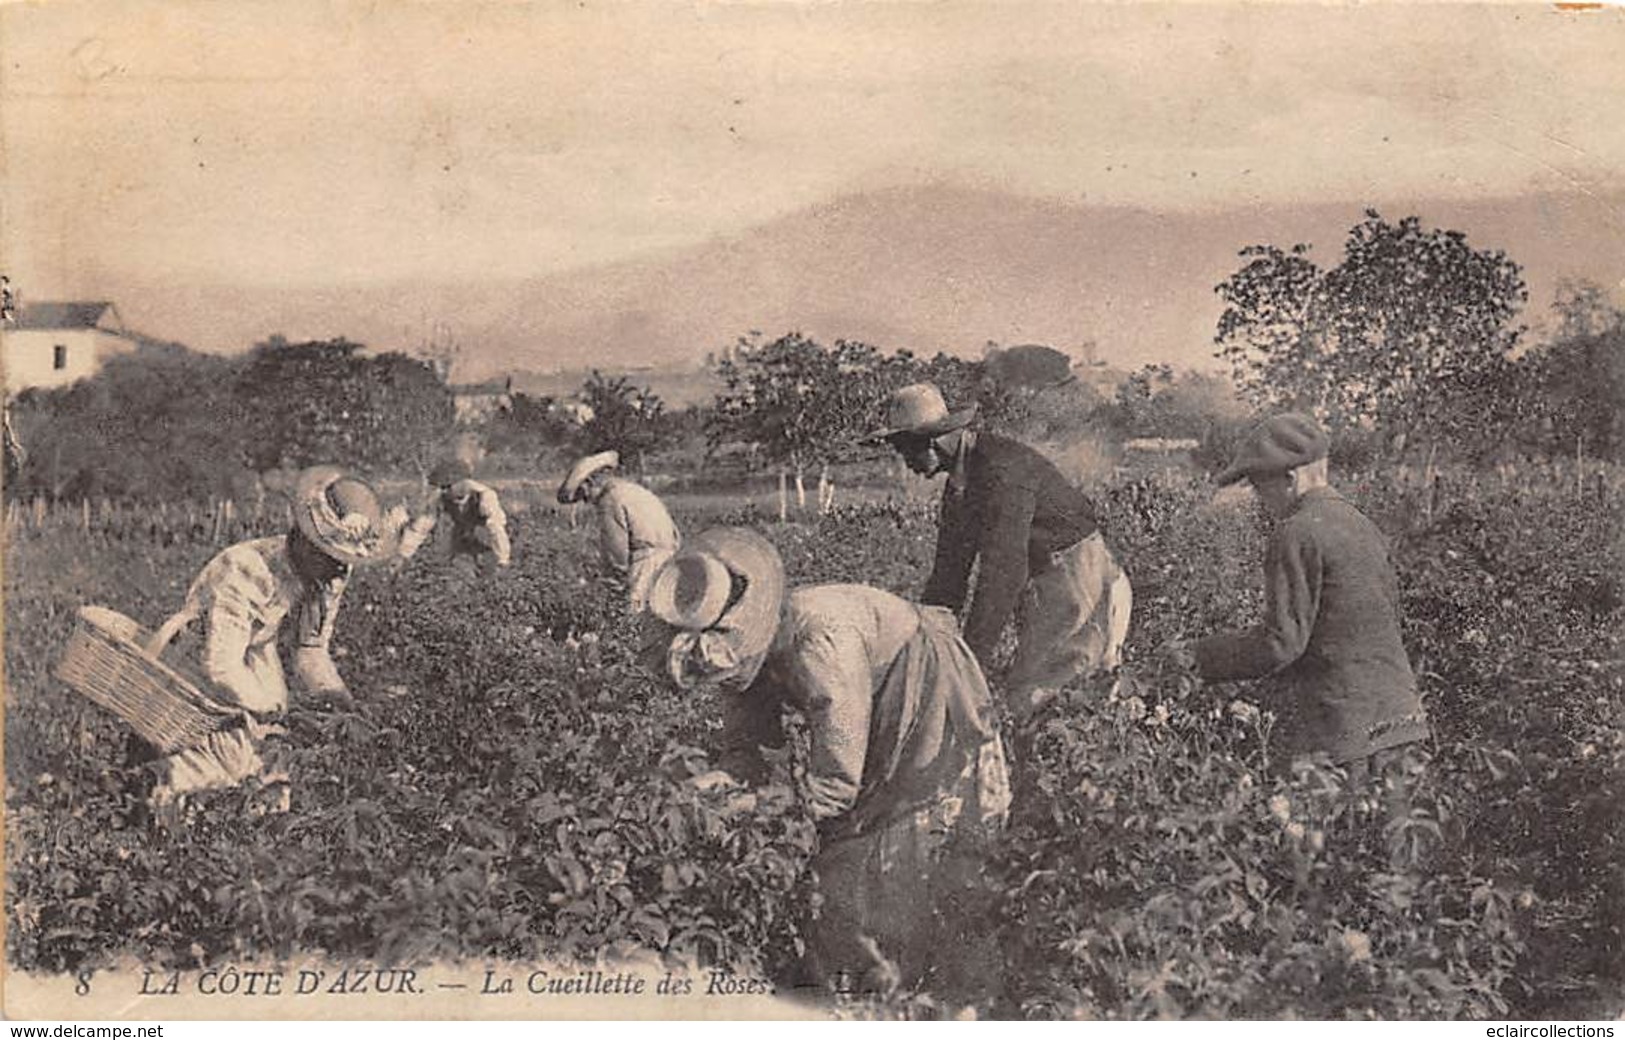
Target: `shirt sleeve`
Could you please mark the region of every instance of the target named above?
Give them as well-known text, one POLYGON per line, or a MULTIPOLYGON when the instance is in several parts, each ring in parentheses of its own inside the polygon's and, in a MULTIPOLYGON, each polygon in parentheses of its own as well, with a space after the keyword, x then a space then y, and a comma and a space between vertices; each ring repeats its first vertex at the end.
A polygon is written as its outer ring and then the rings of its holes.
POLYGON ((1260 625, 1245 631, 1218 634, 1196 642, 1194 648, 1198 669, 1206 680, 1258 678, 1270 675, 1295 662, 1306 650, 1318 613, 1322 584, 1322 560, 1317 543, 1297 530, 1285 528, 1272 540, 1265 561, 1265 609, 1260 625))
POLYGON ((481 515, 490 537, 492 549, 499 564, 505 565, 509 563, 511 555, 511 547, 506 526, 506 516, 495 491, 488 488, 481 492, 479 500, 481 515))
POLYGON ((984 518, 979 537, 981 564, 976 591, 964 628, 964 639, 986 672, 989 668, 1001 634, 1014 612, 1029 576, 1028 553, 1032 524, 1037 505, 1036 494, 1026 487, 994 484, 984 505, 984 518))
POLYGON ((420 508, 420 514, 404 526, 397 554, 404 559, 411 559, 434 533, 442 506, 439 494, 431 494, 424 499, 420 508))
POLYGON ((213 564, 199 579, 196 598, 205 611, 205 632, 202 662, 205 675, 230 702, 238 706, 260 709, 275 699, 275 691, 266 690, 246 662, 256 620, 265 616, 267 606, 275 594, 276 579, 259 558, 226 557, 213 564))
POLYGON ((945 607, 956 613, 961 609, 966 598, 971 570, 977 554, 973 533, 967 531, 967 504, 961 495, 946 491, 939 512, 938 536, 933 568, 921 596, 921 602, 926 605, 945 607))
POLYGON ((630 568, 631 544, 631 535, 625 508, 618 502, 610 502, 601 506, 599 511, 601 534, 601 546, 604 557, 611 567, 623 574, 630 568))
POLYGON ((866 649, 855 629, 838 628, 808 635, 796 645, 790 680, 795 689, 797 702, 807 715, 811 743, 809 769, 810 813, 815 821, 827 820, 851 809, 858 799, 866 757, 874 691, 866 649))

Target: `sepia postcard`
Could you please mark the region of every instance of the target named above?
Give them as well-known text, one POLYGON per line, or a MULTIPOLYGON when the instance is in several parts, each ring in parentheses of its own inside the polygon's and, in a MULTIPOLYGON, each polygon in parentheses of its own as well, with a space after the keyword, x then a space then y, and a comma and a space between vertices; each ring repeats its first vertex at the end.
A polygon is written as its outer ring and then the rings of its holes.
POLYGON ((4 376, 4 1014, 11 1019, 1614 1019, 1625 1012, 1625 588, 1625 8, 1611 4, 714 0, 695 3, 17 0, 0 4, 0 355, 4 376))

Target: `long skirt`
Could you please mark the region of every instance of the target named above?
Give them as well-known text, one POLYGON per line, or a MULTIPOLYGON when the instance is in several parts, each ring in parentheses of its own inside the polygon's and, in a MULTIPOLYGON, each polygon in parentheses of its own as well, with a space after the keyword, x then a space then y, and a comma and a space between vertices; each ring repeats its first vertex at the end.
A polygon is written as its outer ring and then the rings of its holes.
POLYGON ((1018 717, 1050 700, 1063 684, 1076 677, 1119 666, 1132 606, 1132 592, 1128 579, 1097 533, 1051 556, 1050 566, 1030 576, 1018 626, 1018 643, 1005 681, 1012 708, 1018 717))
POLYGON ((1002 958, 989 920, 996 895, 986 885, 983 872, 989 838, 1001 827, 1008 802, 1008 776, 1001 742, 996 738, 984 746, 950 791, 933 803, 904 814, 867 833, 827 843, 812 862, 822 902, 807 932, 808 951, 801 981, 804 986, 840 992, 882 992, 890 985, 927 991, 960 1004, 984 1002, 1002 989, 1002 958))

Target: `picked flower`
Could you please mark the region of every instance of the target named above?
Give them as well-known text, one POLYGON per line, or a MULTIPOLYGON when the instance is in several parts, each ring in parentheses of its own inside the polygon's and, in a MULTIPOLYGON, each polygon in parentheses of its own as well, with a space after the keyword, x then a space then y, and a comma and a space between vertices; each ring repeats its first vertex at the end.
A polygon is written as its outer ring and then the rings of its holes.
POLYGON ((1358 930, 1350 929, 1344 932, 1341 938, 1344 949, 1351 963, 1359 963, 1371 960, 1371 951, 1370 940, 1366 934, 1358 930))

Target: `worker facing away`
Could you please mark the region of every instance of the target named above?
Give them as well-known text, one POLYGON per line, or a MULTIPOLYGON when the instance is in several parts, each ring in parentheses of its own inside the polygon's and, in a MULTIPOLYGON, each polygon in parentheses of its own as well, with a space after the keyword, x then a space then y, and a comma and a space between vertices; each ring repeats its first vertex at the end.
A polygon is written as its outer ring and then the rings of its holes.
POLYGON ((611 450, 582 457, 573 465, 558 489, 557 498, 561 504, 584 502, 593 504, 598 518, 601 554, 606 567, 625 590, 628 610, 635 615, 645 611, 650 585, 656 572, 681 545, 681 535, 664 504, 652 491, 618 474, 619 454, 611 450))

